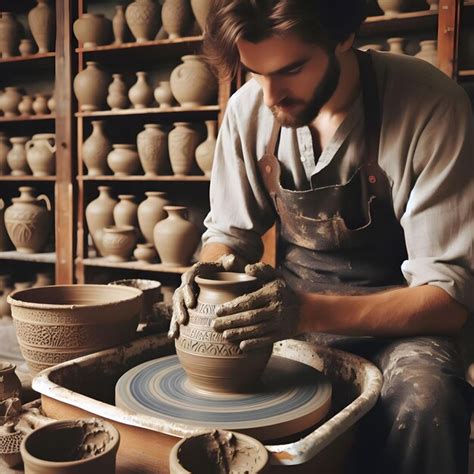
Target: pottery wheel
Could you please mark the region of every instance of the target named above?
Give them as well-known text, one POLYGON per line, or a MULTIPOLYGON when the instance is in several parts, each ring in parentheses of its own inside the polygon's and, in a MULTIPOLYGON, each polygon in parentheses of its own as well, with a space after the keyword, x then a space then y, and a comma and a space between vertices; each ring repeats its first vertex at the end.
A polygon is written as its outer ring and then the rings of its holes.
POLYGON ((253 393, 237 394, 212 393, 198 390, 190 384, 177 356, 173 355, 143 363, 126 372, 116 383, 116 406, 133 412, 151 416, 158 416, 162 419, 171 423, 179 422, 197 428, 217 428, 242 432, 263 440, 282 438, 302 431, 313 426, 321 420, 329 410, 331 397, 331 384, 327 378, 312 367, 284 357, 272 356, 259 384, 253 393))

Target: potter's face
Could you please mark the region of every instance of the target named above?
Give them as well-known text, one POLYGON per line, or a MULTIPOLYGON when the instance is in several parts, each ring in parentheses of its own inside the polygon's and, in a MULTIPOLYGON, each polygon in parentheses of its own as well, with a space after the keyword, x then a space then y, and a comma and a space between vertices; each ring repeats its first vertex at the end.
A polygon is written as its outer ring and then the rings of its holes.
POLYGON ((310 124, 332 96, 338 84, 340 73, 339 63, 335 55, 329 53, 321 46, 305 43, 294 34, 288 34, 284 36, 273 36, 257 43, 240 40, 237 44, 242 64, 251 71, 263 90, 265 104, 271 109, 275 117, 283 126, 295 128, 310 124))

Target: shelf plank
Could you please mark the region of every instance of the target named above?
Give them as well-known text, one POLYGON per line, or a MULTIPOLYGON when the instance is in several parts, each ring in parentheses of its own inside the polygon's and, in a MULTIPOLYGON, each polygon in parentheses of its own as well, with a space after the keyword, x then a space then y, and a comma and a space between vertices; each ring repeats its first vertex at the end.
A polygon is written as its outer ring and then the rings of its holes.
POLYGON ((461 77, 466 78, 470 78, 470 77, 474 78, 474 70, 459 70, 458 72, 458 76, 461 77))
POLYGON ((0 58, 0 66, 4 64, 21 63, 30 62, 35 61, 48 60, 55 57, 55 52, 50 52, 46 53, 40 53, 27 56, 16 56, 8 58, 0 58))
POLYGON ((206 176, 198 175, 174 176, 176 175, 166 176, 156 176, 150 177, 142 175, 130 176, 120 176, 118 177, 113 175, 97 176, 89 176, 86 175, 82 176, 77 176, 77 180, 88 181, 92 182, 111 181, 136 181, 151 182, 155 181, 178 182, 209 182, 210 178, 206 176))
POLYGON ((53 114, 47 114, 43 115, 39 115, 25 116, 20 115, 12 117, 8 117, 2 116, 0 118, 0 123, 21 122, 42 121, 55 120, 55 115, 53 114))
POLYGON ((103 258, 86 258, 81 261, 85 267, 94 267, 111 268, 133 270, 166 273, 182 274, 190 269, 190 267, 175 267, 159 263, 153 264, 147 264, 136 261, 122 262, 111 262, 103 258))
POLYGON ((36 176, 28 175, 18 176, 4 175, 0 175, 0 181, 5 181, 24 182, 28 181, 41 182, 55 182, 56 180, 56 176, 36 176))
POLYGON ((176 107, 172 107, 160 108, 160 107, 141 109, 124 109, 116 111, 110 110, 105 110, 90 112, 76 112, 76 117, 90 118, 101 117, 111 117, 134 116, 160 114, 158 115, 167 114, 191 113, 196 114, 210 112, 220 112, 220 107, 216 105, 207 105, 192 108, 176 107))
POLYGON ((4 251, 0 253, 0 260, 5 260, 22 261, 38 263, 43 263, 56 264, 56 256, 55 252, 36 253, 32 254, 20 253, 16 251, 4 251))

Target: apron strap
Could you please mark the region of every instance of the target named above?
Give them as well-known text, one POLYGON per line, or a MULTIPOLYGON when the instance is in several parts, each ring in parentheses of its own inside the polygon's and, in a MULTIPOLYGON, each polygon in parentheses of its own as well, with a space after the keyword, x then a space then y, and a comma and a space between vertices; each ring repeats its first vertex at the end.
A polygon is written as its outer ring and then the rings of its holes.
POLYGON ((276 150, 279 139, 281 127, 280 123, 275 119, 274 120, 273 126, 269 142, 268 143, 266 150, 266 154, 277 156, 277 150, 276 150))

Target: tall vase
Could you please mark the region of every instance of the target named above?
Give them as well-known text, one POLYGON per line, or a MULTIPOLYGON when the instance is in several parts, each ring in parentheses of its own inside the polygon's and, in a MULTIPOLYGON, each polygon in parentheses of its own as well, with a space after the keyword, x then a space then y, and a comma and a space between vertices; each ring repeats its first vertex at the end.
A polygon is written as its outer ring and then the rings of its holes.
POLYGON ((125 7, 122 5, 116 5, 115 7, 116 11, 112 21, 115 44, 122 44, 126 42, 128 38, 129 30, 126 22, 125 13, 125 7))
POLYGON ((160 12, 160 4, 152 0, 136 0, 128 5, 125 14, 128 25, 137 42, 144 42, 153 40, 161 25, 160 12))
MULTIPOLYGON (((11 244, 5 225, 4 216, 5 208, 5 204, 4 200, 0 197, 0 251, 6 251, 11 249, 11 244)), ((0 292, 3 291, 0 286, 0 292)), ((0 311, 0 317, 3 315, 0 311)))
POLYGON ((142 166, 145 172, 145 176, 157 176, 164 167, 168 154, 168 145, 167 134, 165 131, 163 126, 159 124, 144 124, 144 130, 137 135, 137 144, 138 152, 142 166))
POLYGON ((389 46, 389 52, 396 54, 401 54, 401 55, 405 54, 404 50, 405 38, 399 37, 392 37, 394 38, 389 38, 387 39, 387 43, 389 46))
POLYGON ((13 146, 7 156, 7 161, 11 171, 11 176, 22 176, 31 174, 31 171, 28 165, 27 160, 25 145, 29 138, 30 137, 13 137, 9 139, 13 146))
POLYGON ((0 132, 0 175, 5 175, 9 174, 10 169, 7 160, 7 156, 11 148, 10 142, 8 138, 4 132, 0 132))
POLYGON ((0 317, 7 316, 11 316, 11 308, 9 303, 7 303, 7 298, 9 294, 13 291, 13 285, 12 287, 11 279, 9 275, 0 275, 0 317))
POLYGON ((437 40, 425 40, 419 42, 421 50, 414 56, 424 60, 436 67, 440 66, 439 65, 438 55, 437 48, 437 40))
POLYGON ((20 40, 21 28, 13 13, 4 11, 0 13, 0 50, 3 58, 7 58, 19 55, 18 49, 20 40))
POLYGON ((212 165, 215 151, 216 145, 217 121, 206 121, 207 133, 207 139, 202 143, 198 146, 195 153, 196 161, 200 169, 204 172, 205 176, 211 176, 212 165))
POLYGON ((91 121, 93 129, 92 133, 84 142, 82 148, 82 159, 87 168, 89 176, 99 176, 108 174, 109 170, 107 164, 107 155, 112 149, 112 144, 105 134, 104 129, 105 121, 91 121))
POLYGON ((170 39, 175 39, 181 37, 183 35, 191 21, 192 17, 192 11, 188 0, 165 0, 161 13, 162 17, 163 27, 168 34, 170 39))
POLYGON ((112 83, 109 85, 108 90, 107 103, 112 110, 117 110, 124 109, 128 107, 129 103, 127 92, 127 88, 121 74, 116 73, 112 75, 113 79, 112 83))
POLYGON ((114 208, 113 212, 114 220, 116 226, 132 226, 138 229, 138 220, 137 218, 138 206, 135 202, 135 196, 131 194, 118 194, 119 201, 114 208))
POLYGON ((138 205, 138 221, 140 230, 144 237, 147 243, 153 243, 153 232, 155 225, 166 217, 166 213, 163 207, 170 205, 170 203, 166 198, 167 194, 165 192, 153 191, 149 191, 144 194, 148 197, 138 205))
POLYGON ((197 131, 193 129, 191 124, 186 122, 177 122, 173 124, 176 127, 168 134, 169 153, 172 170, 175 175, 188 175, 192 170, 194 163, 195 152, 199 142, 199 135, 197 131))
POLYGON ((74 91, 79 103, 81 111, 94 111, 103 109, 106 102, 107 95, 110 78, 108 74, 100 69, 97 62, 87 61, 86 64, 86 69, 78 73, 75 78, 73 84, 74 91))
POLYGON ((25 144, 27 159, 27 161, 32 171, 34 176, 53 176, 55 172, 55 164, 56 142, 55 134, 47 133, 43 134, 37 134, 33 135, 32 139, 25 144))
POLYGON ((128 94, 130 101, 133 105, 135 109, 147 108, 151 103, 153 99, 153 91, 147 82, 147 73, 142 71, 136 73, 137 77, 136 83, 131 87, 128 94))
POLYGON ((50 7, 47 0, 37 0, 38 5, 28 13, 28 21, 31 32, 39 48, 39 53, 45 53, 54 50, 55 28, 55 14, 54 9, 50 7))
POLYGON ((191 5, 193 13, 202 31, 204 31, 208 15, 212 4, 212 0, 191 0, 191 5))

